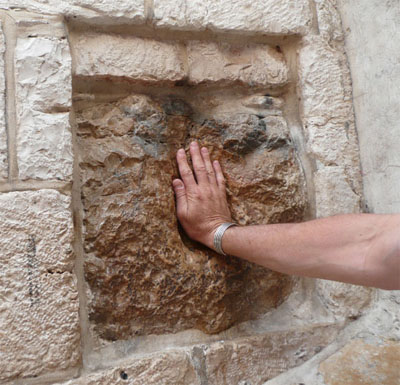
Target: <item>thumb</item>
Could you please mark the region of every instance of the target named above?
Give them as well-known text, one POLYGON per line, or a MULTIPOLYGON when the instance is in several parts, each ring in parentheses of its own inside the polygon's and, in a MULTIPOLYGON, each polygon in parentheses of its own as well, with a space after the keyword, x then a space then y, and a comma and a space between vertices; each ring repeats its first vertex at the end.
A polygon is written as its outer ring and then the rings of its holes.
POLYGON ((183 183, 180 179, 174 179, 172 183, 173 185, 176 198, 177 206, 177 212, 178 216, 179 216, 187 211, 187 200, 185 187, 183 183))

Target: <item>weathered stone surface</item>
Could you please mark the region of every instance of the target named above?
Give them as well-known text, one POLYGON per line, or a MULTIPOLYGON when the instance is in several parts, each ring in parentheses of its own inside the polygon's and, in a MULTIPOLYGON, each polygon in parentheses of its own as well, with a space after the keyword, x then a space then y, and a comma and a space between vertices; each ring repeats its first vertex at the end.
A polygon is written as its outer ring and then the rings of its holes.
POLYGON ((71 199, 53 190, 42 190, 35 192, 14 192, 0 195, 0 283, 0 380, 11 379, 15 377, 32 377, 46 372, 70 368, 78 363, 80 355, 79 350, 78 296, 72 272, 73 264, 73 255, 71 247, 72 237, 72 222, 69 207, 71 199))
POLYGON ((260 116, 233 112, 224 119, 201 119, 189 104, 180 99, 173 97, 159 99, 142 95, 133 95, 117 102, 99 104, 77 111, 85 231, 86 277, 91 289, 90 306, 90 320, 101 337, 110 340, 127 338, 134 335, 171 332, 195 327, 211 333, 223 330, 237 322, 253 318, 280 303, 290 291, 291 279, 233 258, 225 258, 188 240, 178 227, 171 181, 177 174, 175 155, 177 149, 195 139, 210 148, 213 158, 219 158, 226 172, 229 197, 234 219, 243 224, 302 220, 305 206, 303 179, 288 133, 286 122, 279 116, 260 116))
POLYGON ((355 319, 359 317, 365 312, 365 308, 369 305, 373 297, 374 290, 371 288, 348 284, 333 281, 321 280, 316 280, 316 289, 321 300, 329 311, 333 313, 336 317, 341 318, 345 317, 355 319))
POLYGON ((72 168, 73 162, 71 133, 68 112, 71 106, 72 81, 71 76, 71 60, 68 43, 65 38, 45 37, 18 38, 15 52, 16 92, 17 122, 18 126, 17 143, 17 151, 20 179, 51 179, 70 180, 72 176, 72 168))
POLYGON ((6 9, 15 8, 19 8, 40 14, 63 15, 79 20, 88 20, 94 23, 98 23, 103 25, 109 23, 129 23, 134 24, 144 22, 144 0, 120 0, 116 2, 112 0, 105 0, 101 1, 95 0, 0 0, 0 8, 6 9))
POLYGON ((56 111, 61 111, 69 110, 71 106, 72 79, 71 78, 71 57, 68 42, 65 36, 61 39, 50 37, 42 37, 20 38, 17 41, 17 45, 15 51, 15 68, 17 81, 17 100, 21 104, 20 108, 29 108, 37 111, 50 113, 56 111))
POLYGON ((342 212, 359 212, 361 189, 361 176, 359 162, 357 140, 354 123, 354 115, 352 107, 352 98, 350 77, 344 53, 333 48, 321 37, 309 37, 299 53, 299 76, 301 88, 301 112, 306 138, 308 153, 316 160, 317 172, 315 177, 317 208, 317 217, 342 212), (337 204, 339 211, 334 211, 337 204), (327 201, 327 197, 334 200, 327 201))
POLYGON ((292 368, 300 365, 319 352, 336 338, 338 331, 336 326, 323 326, 303 330, 280 332, 248 337, 232 341, 224 341, 205 346, 194 347, 192 355, 199 372, 203 374, 206 383, 211 385, 230 384, 244 384, 261 385, 266 381, 292 368))
POLYGON ((285 84, 288 80, 288 70, 282 53, 278 52, 269 46, 260 44, 235 45, 228 43, 214 43, 199 41, 190 41, 187 46, 188 52, 189 80, 194 83, 213 82, 241 82, 251 86, 275 86, 285 84))
POLYGON ((69 113, 58 113, 48 114, 26 110, 19 117, 18 145, 17 150, 20 179, 39 179, 44 180, 48 179, 69 180, 72 178, 73 155, 72 152, 72 141, 70 129, 69 113))
POLYGON ((85 35, 78 36, 73 45, 73 50, 75 54, 75 62, 74 74, 79 76, 115 77, 130 80, 137 80, 149 82, 162 81, 176 81, 183 80, 187 74, 184 65, 184 61, 181 55, 182 48, 179 43, 167 42, 163 42, 150 39, 144 39, 133 37, 126 37, 103 34, 85 35))
POLYGON ((400 137, 398 133, 400 129, 400 90, 397 86, 400 81, 400 52, 398 48, 400 43, 400 29, 398 23, 400 2, 351 2, 339 0, 343 25, 346 36, 346 50, 352 74, 352 81, 354 97, 353 101, 356 114, 357 128, 359 139, 361 160, 362 164, 365 200, 369 210, 376 213, 400 213, 399 193, 400 189, 400 154, 398 150, 400 145, 400 137))
POLYGON ((337 0, 314 0, 316 6, 318 22, 318 28, 320 35, 324 37, 327 40, 342 41, 344 38, 341 22, 341 18, 338 9, 337 0))
POLYGON ((8 178, 8 160, 7 141, 6 124, 5 95, 5 69, 4 64, 5 42, 1 22, 0 25, 0 180, 8 178))
POLYGON ((319 369, 323 376, 326 385, 358 384, 367 385, 385 384, 386 385, 398 385, 400 380, 400 343, 397 341, 385 341, 380 344, 371 344, 359 339, 354 339, 339 351, 320 364, 319 369))
POLYGON ((326 217, 331 215, 351 213, 357 213, 360 209, 360 196, 356 194, 352 186, 352 181, 346 178, 346 174, 343 168, 334 166, 330 167, 319 166, 322 168, 314 173, 314 181, 316 200, 316 217, 326 217))
POLYGON ((246 0, 231 0, 228 5, 225 0, 181 0, 177 1, 167 0, 154 0, 154 18, 157 26, 177 28, 187 30, 203 30, 207 28, 214 31, 252 32, 271 34, 284 34, 305 33, 311 23, 311 16, 310 3, 306 0, 300 0, 295 2, 288 0, 281 1, 267 0, 258 0, 254 1, 246 0))
POLYGON ((96 373, 74 380, 68 381, 62 385, 110 385, 108 384, 122 385, 126 384, 133 385, 168 385, 172 384, 177 385, 201 385, 201 384, 190 361, 187 353, 183 351, 172 351, 168 352, 150 355, 140 358, 128 361, 123 365, 119 364, 117 368, 96 373))

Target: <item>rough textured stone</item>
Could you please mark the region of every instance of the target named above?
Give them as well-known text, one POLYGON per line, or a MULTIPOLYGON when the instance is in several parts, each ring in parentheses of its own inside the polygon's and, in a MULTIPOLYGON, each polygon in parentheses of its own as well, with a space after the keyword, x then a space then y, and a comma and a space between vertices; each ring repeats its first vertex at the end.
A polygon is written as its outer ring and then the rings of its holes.
POLYGON ((193 41, 188 43, 188 52, 189 80, 194 83, 213 82, 242 82, 251 86, 273 86, 285 84, 288 80, 288 70, 282 53, 278 52, 274 49, 266 45, 257 44, 237 45, 226 43, 214 43, 198 41, 193 41))
POLYGON ((82 35, 77 38, 73 45, 73 49, 76 61, 74 71, 75 75, 80 76, 94 76, 107 78, 114 77, 130 80, 137 80, 150 82, 161 81, 179 81, 186 77, 186 72, 181 54, 182 47, 177 43, 156 41, 149 39, 144 39, 133 37, 126 37, 101 34, 94 34, 90 35, 82 35))
POLYGON ((319 32, 326 40, 341 41, 344 39, 344 36, 341 23, 341 19, 340 14, 338 10, 337 0, 314 0, 316 6, 318 22, 318 28, 319 32))
POLYGON ((314 180, 316 200, 316 213, 317 217, 326 217, 331 215, 353 213, 359 212, 360 208, 360 196, 353 191, 352 186, 352 180, 346 179, 345 170, 340 167, 333 166, 331 167, 323 167, 314 173, 314 180))
POLYGON ((359 164, 358 150, 352 105, 351 83, 345 56, 340 50, 333 48, 321 37, 309 37, 299 52, 299 74, 301 89, 301 113, 306 137, 307 149, 312 158, 316 160, 317 170, 315 178, 317 209, 317 216, 323 216, 340 212, 359 212, 361 189, 361 176, 359 164), (338 206, 339 211, 335 212, 335 206, 338 206), (328 201, 327 197, 333 199, 328 201))
POLYGON ((5 71, 4 64, 5 42, 1 22, 0 25, 0 180, 8 178, 8 160, 7 141, 6 124, 5 95, 5 71))
POLYGON ((32 377, 46 372, 70 368, 79 362, 79 338, 78 297, 73 275, 73 255, 71 247, 72 236, 72 222, 69 207, 71 199, 53 190, 43 190, 35 192, 14 192, 0 195, 0 281, 0 380, 11 379, 15 377, 32 377))
POLYGON ((170 351, 170 352, 155 354, 129 361, 124 364, 119 364, 117 368, 96 373, 74 380, 68 381, 62 385, 110 385, 108 384, 122 385, 126 384, 133 385, 168 385, 172 384, 177 385, 201 385, 187 354, 183 351, 170 351))
POLYGON ((228 384, 244 384, 261 385, 266 381, 286 371, 303 363, 319 352, 337 337, 337 326, 324 326, 307 329, 247 337, 233 341, 219 342, 208 346, 193 347, 193 359, 197 366, 204 368, 202 372, 207 384, 213 385, 228 384))
POLYGON ((17 122, 18 126, 17 145, 18 166, 21 179, 51 179, 70 180, 72 176, 72 166, 73 162, 71 133, 68 112, 71 106, 72 81, 71 76, 71 60, 68 43, 65 38, 44 37, 18 38, 15 53, 16 90, 17 122))
POLYGON ((368 385, 384 384, 387 385, 398 385, 400 380, 400 343, 397 341, 386 341, 381 344, 371 344, 359 339, 354 339, 339 351, 320 364, 319 369, 323 376, 326 385, 343 385, 341 384, 368 385))
POLYGON ((71 60, 69 46, 65 36, 61 39, 49 37, 32 37, 28 38, 18 38, 15 53, 15 68, 17 80, 17 98, 24 108, 29 108, 37 111, 50 113, 56 111, 62 111, 69 110, 71 106, 72 81, 71 76, 71 60))
POLYGON ((106 24, 127 23, 136 24, 144 21, 144 0, 120 0, 116 2, 112 0, 104 0, 100 1, 96 0, 0 0, 0 8, 6 9, 15 8, 19 8, 40 14, 63 15, 67 16, 75 20, 88 20, 93 23, 106 24))
POLYGON ((196 139, 211 149, 212 157, 220 159, 226 172, 229 197, 234 219, 242 224, 293 221, 302 220, 305 206, 303 179, 288 133, 287 126, 280 116, 266 116, 233 112, 217 120, 201 118, 188 103, 176 97, 160 98, 137 95, 112 103, 103 103, 77 110, 77 114, 85 230, 86 278, 91 288, 90 307, 90 318, 100 336, 109 340, 124 339, 134 335, 167 333, 194 327, 212 333, 223 330, 237 322, 253 318, 280 303, 290 291, 291 279, 287 277, 233 258, 223 257, 187 239, 178 227, 171 181, 177 174, 175 155, 177 149, 196 139))
POLYGON ((177 28, 187 30, 201 30, 208 29, 216 31, 232 31, 236 33, 256 32, 270 34, 284 34, 305 33, 311 23, 311 16, 310 3, 306 0, 300 0, 295 2, 288 0, 281 1, 269 0, 259 0, 255 1, 245 0, 231 0, 228 5, 225 0, 181 0, 177 1, 165 0, 154 0, 154 18, 157 26, 177 28))
POLYGON ((69 113, 61 113, 47 114, 26 110, 19 116, 20 122, 18 134, 18 161, 20 176, 21 179, 39 179, 44 180, 49 179, 70 180, 72 177, 73 156, 72 151, 72 142, 69 119, 69 113))
POLYGON ((316 280, 316 289, 321 300, 329 311, 333 313, 336 317, 341 318, 345 317, 353 319, 359 318, 365 311, 367 306, 370 304, 373 297, 373 289, 371 288, 331 281, 323 280, 316 280))

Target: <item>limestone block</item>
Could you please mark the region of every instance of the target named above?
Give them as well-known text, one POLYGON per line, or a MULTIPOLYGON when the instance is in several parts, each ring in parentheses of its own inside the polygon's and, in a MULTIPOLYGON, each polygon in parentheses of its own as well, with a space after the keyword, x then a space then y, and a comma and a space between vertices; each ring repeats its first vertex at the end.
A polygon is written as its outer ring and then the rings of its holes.
POLYGON ((245 33, 285 34, 306 33, 311 23, 310 3, 306 0, 299 0, 294 2, 290 0, 277 1, 273 0, 233 0, 228 3, 223 0, 154 0, 154 18, 157 26, 177 28, 187 30, 200 30, 209 29, 215 31, 229 31, 245 33))
POLYGON ((171 181, 178 175, 175 158, 176 150, 182 146, 187 148, 193 138, 210 148, 212 157, 220 159, 227 176, 229 200, 235 220, 242 224, 297 221, 303 218, 306 202, 304 179, 289 137, 286 123, 281 116, 262 116, 238 111, 232 112, 228 117, 215 119, 202 117, 196 109, 198 97, 194 97, 192 105, 178 97, 132 95, 116 102, 99 103, 76 110, 84 218, 85 275, 91 291, 89 295, 89 318, 97 335, 107 340, 126 339, 136 335, 159 334, 194 328, 213 333, 226 329, 235 323, 256 317, 281 303, 290 291, 292 283, 290 278, 230 257, 222 257, 188 239, 178 227, 171 181))
POLYGON ((316 289, 321 300, 329 311, 339 318, 345 318, 357 319, 364 313, 365 309, 370 303, 374 294, 374 290, 371 288, 332 281, 318 279, 316 282, 316 289))
POLYGON ((73 235, 70 207, 70 198, 52 190, 14 192, 0 195, 0 281, 0 380, 8 380, 18 377, 30 377, 75 366, 80 360, 79 346, 78 295, 72 271, 74 258, 71 246, 73 235))
POLYGON ((306 39, 305 45, 299 51, 299 77, 301 93, 301 114, 306 138, 307 150, 313 159, 317 160, 317 172, 315 176, 317 208, 321 215, 337 213, 334 206, 337 206, 338 212, 359 212, 359 197, 362 191, 357 140, 352 103, 351 82, 344 52, 330 46, 322 37, 311 37, 306 39), (336 180, 332 179, 336 176, 336 180), (318 206, 319 202, 322 206, 318 206))
POLYGON ((17 144, 17 154, 19 170, 21 179, 48 179, 71 180, 73 163, 71 131, 68 112, 71 106, 72 83, 71 72, 71 59, 68 43, 65 37, 60 38, 45 36, 27 38, 23 37, 18 38, 15 55, 17 125, 18 123, 17 144))
POLYGON ((204 372, 208 384, 216 385, 223 384, 262 384, 266 381, 292 368, 300 365, 319 352, 336 338, 338 331, 334 325, 293 331, 280 332, 248 337, 232 341, 219 342, 206 346, 193 348, 194 362, 203 362, 204 372))
POLYGON ((69 47, 66 37, 61 38, 45 37, 32 37, 30 38, 18 38, 15 52, 15 69, 17 81, 17 101, 20 111, 27 108, 37 111, 50 113, 56 111, 61 111, 69 110, 71 106, 72 85, 71 70, 71 59, 69 47))
POLYGON ((140 23, 144 21, 144 0, 120 0, 116 2, 113 0, 105 0, 101 1, 95 0, 0 0, 0 8, 6 9, 15 8, 19 8, 40 14, 63 15, 73 18, 75 20, 87 20, 93 23, 103 24, 112 23, 140 23))
POLYGON ((331 356, 320 364, 319 369, 326 385, 358 384, 369 385, 381 384, 390 385, 395 385, 399 384, 400 376, 400 367, 399 363, 400 351, 400 343, 397 341, 383 341, 379 344, 372 344, 360 339, 354 339, 336 353, 331 356))
POLYGON ((186 77, 186 72, 183 59, 181 57, 181 46, 177 43, 158 41, 133 37, 126 37, 102 34, 80 35, 73 45, 76 61, 74 71, 75 75, 79 76, 116 77, 129 80, 137 80, 149 82, 162 81, 179 81, 186 77))
POLYGON ((331 166, 333 167, 322 167, 314 173, 314 180, 316 200, 316 217, 325 217, 336 214, 357 213, 360 209, 360 196, 355 193, 345 175, 345 171, 339 167, 331 166))
POLYGON ((26 109, 23 114, 19 115, 19 124, 17 150, 19 173, 21 179, 35 179, 46 180, 50 179, 67 180, 71 180, 73 164, 72 141, 69 119, 69 113, 59 113, 47 114, 26 109))
POLYGON ((346 50, 352 74, 352 78, 354 97, 353 103, 355 108, 360 147, 360 154, 362 163, 365 200, 369 211, 376 213, 400 213, 399 185, 400 177, 400 154, 398 150, 400 146, 400 138, 398 134, 400 127, 400 97, 398 85, 400 81, 400 52, 398 48, 400 40, 400 29, 398 25, 399 8, 400 2, 351 2, 339 0, 343 25, 346 36, 346 50))
POLYGON ((78 379, 69 381, 62 385, 110 385, 108 384, 122 385, 126 384, 133 385, 168 385, 172 384, 177 385, 200 385, 200 382, 196 374, 187 354, 183 351, 172 351, 168 352, 150 355, 128 361, 123 365, 119 364, 117 368, 106 370, 85 376, 78 379))
POLYGON ((288 80, 288 70, 283 55, 267 45, 255 44, 237 45, 226 43, 219 43, 196 41, 192 41, 187 44, 188 54, 189 76, 189 81, 196 84, 204 82, 241 82, 251 86, 271 86, 284 85, 288 80))
POLYGON ((341 18, 339 13, 337 4, 337 0, 315 0, 316 10, 317 10, 318 26, 319 32, 327 41, 331 40, 338 41, 342 41, 344 38, 341 22, 341 18))
POLYGON ((6 124, 5 87, 5 69, 4 64, 5 42, 1 22, 0 24, 0 180, 7 179, 8 175, 8 162, 7 139, 6 124))

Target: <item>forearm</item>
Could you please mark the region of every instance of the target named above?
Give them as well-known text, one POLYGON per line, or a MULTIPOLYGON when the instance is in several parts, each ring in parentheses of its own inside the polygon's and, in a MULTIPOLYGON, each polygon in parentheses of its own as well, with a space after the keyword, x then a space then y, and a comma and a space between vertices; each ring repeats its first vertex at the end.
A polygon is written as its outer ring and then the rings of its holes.
MULTIPOLYGON (((400 215, 350 214, 315 220, 299 224, 283 224, 259 226, 232 227, 227 230, 222 241, 222 248, 227 253, 253 262, 283 273, 327 279, 387 289, 400 289, 400 254, 399 249, 400 215)), ((211 163, 210 154, 206 148, 200 149, 196 142, 191 142, 190 149, 194 174, 189 166, 185 151, 181 148, 177 154, 177 161, 181 179, 176 178, 173 182, 176 197, 178 218, 189 237, 212 248, 216 230, 223 223, 232 221, 226 197, 225 179, 218 161, 211 163)))
POLYGON ((400 288, 400 260, 399 255, 400 221, 400 215, 353 214, 336 216, 297 224, 286 224, 234 227, 227 230, 223 238, 222 245, 224 251, 228 254, 239 257, 280 272, 302 276, 315 277, 391 289, 400 288))

